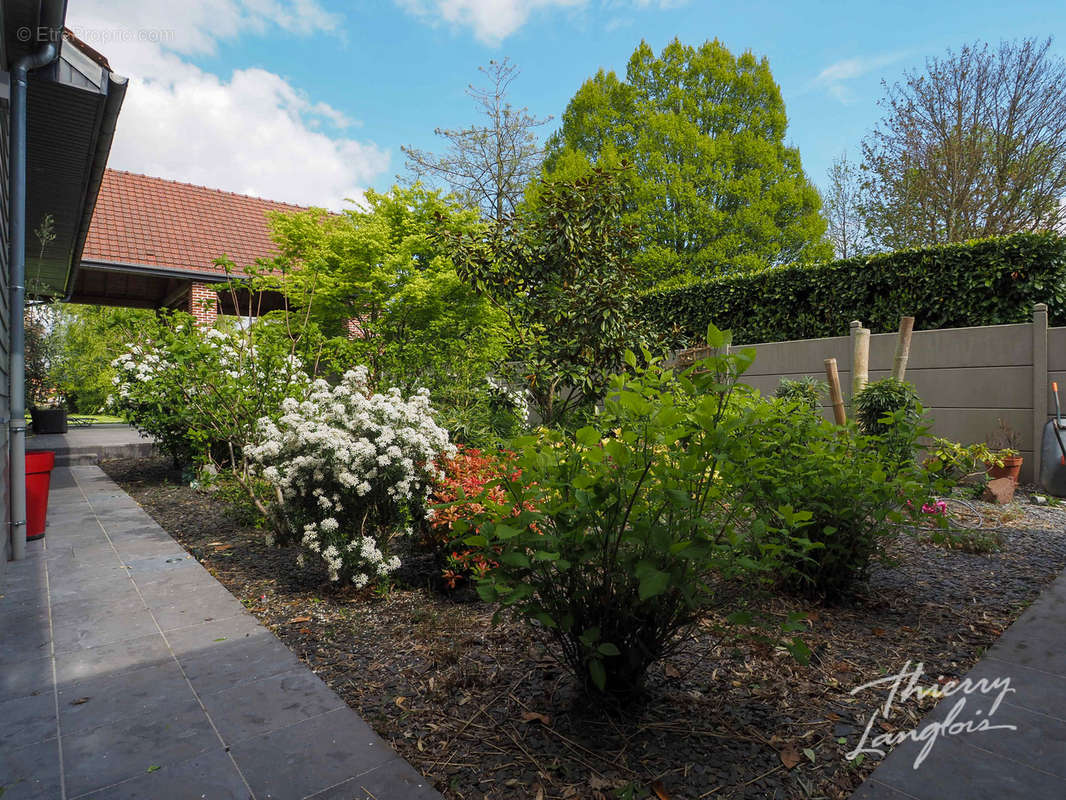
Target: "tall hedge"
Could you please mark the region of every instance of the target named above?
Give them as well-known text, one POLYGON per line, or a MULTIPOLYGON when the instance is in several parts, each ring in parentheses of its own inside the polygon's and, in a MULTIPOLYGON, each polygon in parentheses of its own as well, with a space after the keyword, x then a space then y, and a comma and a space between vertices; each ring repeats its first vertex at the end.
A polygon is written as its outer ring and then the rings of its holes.
POLYGON ((851 258, 823 264, 780 267, 750 275, 722 277, 667 290, 644 293, 639 308, 644 319, 677 346, 699 341, 709 322, 732 331, 738 344, 848 335, 850 320, 859 319, 875 333, 896 330, 900 316, 914 315, 918 330, 1024 322, 1030 319, 1034 303, 1048 303, 1051 324, 1066 324, 1066 238, 1047 233, 1014 235, 955 244, 851 258))

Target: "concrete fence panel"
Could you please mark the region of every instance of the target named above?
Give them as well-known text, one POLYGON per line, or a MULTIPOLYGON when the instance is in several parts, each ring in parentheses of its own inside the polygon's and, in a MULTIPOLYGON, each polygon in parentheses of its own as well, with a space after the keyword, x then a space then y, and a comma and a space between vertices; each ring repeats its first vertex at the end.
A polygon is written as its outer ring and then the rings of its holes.
MULTIPOLYGON (((1021 479, 1032 482, 1039 473, 1040 443, 1046 421, 1054 411, 1050 382, 1059 381, 1066 402, 1066 328, 1048 328, 1046 305, 1038 304, 1029 323, 913 332, 906 377, 915 386, 933 423, 933 434, 964 443, 982 442, 997 431, 1000 419, 1020 435, 1022 456, 1026 457, 1021 479)), ((845 399, 850 405, 852 336, 750 345, 757 350, 756 360, 742 380, 767 395, 773 394, 781 379, 812 375, 824 380, 824 358, 836 358, 845 399)), ((869 381, 888 377, 893 361, 897 338, 894 332, 870 336, 869 381)), ((823 402, 823 412, 831 419, 827 397, 823 402)), ((698 355, 698 351, 687 351, 682 357, 689 355, 698 355)))

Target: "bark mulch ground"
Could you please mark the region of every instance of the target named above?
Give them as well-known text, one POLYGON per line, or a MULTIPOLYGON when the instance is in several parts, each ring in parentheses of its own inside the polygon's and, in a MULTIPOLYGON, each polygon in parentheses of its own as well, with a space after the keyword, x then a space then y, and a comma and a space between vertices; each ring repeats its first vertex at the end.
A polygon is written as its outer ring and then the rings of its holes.
MULTIPOLYGON (((888 691, 849 692, 857 686, 921 661, 929 683, 963 675, 995 639, 1066 565, 1066 508, 1029 506, 1023 492, 1017 505, 952 504, 953 514, 1000 540, 1000 550, 987 554, 949 550, 905 535, 892 545, 892 564, 876 566, 865 593, 849 604, 828 608, 781 597, 766 604, 767 613, 808 610, 806 639, 814 654, 810 666, 801 666, 780 648, 750 640, 723 642, 699 631, 680 653, 653 669, 645 698, 625 710, 583 702, 570 677, 521 626, 506 622, 492 626, 492 610, 481 603, 447 597, 429 587, 431 576, 408 569, 405 584, 383 594, 333 590, 295 564, 295 552, 268 547, 252 515, 239 512, 225 493, 207 494, 183 485, 165 460, 108 461, 103 468, 264 623, 450 799, 645 798, 846 798, 875 765, 869 758, 856 765, 845 758, 888 691)), ((933 700, 908 700, 874 732, 911 729, 933 700)))

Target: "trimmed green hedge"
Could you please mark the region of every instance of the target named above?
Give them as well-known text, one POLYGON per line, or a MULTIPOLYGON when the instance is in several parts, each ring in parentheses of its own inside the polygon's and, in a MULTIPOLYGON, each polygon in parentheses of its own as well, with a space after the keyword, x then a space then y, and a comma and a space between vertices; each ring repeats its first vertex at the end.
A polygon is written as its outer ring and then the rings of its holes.
POLYGON ((897 330, 900 316, 915 315, 915 329, 934 329, 1025 322, 1031 320, 1032 308, 1038 301, 1048 303, 1051 324, 1066 324, 1066 238, 1047 233, 1014 235, 956 244, 858 257, 817 265, 792 265, 749 275, 722 277, 673 289, 647 292, 642 296, 638 312, 676 347, 701 341, 709 322, 733 332, 735 343, 753 343, 848 335, 850 320, 859 319, 875 333, 897 330))

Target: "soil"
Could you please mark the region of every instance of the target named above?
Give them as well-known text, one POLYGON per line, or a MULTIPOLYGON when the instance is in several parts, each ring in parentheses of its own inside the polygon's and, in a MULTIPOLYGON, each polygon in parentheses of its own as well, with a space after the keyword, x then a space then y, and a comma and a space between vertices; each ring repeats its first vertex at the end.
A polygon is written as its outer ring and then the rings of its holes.
MULTIPOLYGON (((240 513, 225 493, 208 494, 186 486, 163 459, 107 461, 103 468, 264 623, 446 796, 456 800, 586 798, 846 798, 876 764, 874 758, 851 763, 843 755, 856 746, 873 711, 885 701, 887 688, 849 694, 853 688, 918 663, 924 664, 923 686, 963 676, 997 637, 1066 565, 1066 507, 1030 505, 1027 487, 1020 487, 1015 504, 999 507, 976 501, 950 502, 951 519, 980 529, 981 541, 997 539, 1000 549, 989 554, 948 549, 902 533, 890 548, 891 563, 875 565, 864 593, 845 605, 821 608, 789 597, 765 601, 762 611, 782 618, 790 611, 807 612, 805 639, 814 655, 805 667, 780 648, 754 638, 723 642, 713 636, 711 619, 671 659, 654 667, 643 699, 623 709, 584 700, 571 677, 522 626, 505 620, 493 626, 493 608, 469 599, 469 593, 441 594, 425 562, 409 561, 400 585, 385 593, 334 589, 296 563, 296 552, 267 546, 252 514, 240 513)), ((909 699, 874 731, 911 729, 934 701, 909 699)))

